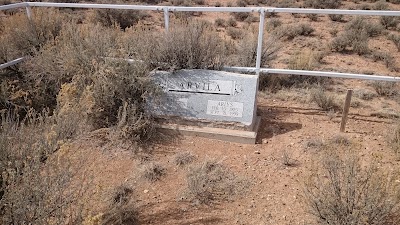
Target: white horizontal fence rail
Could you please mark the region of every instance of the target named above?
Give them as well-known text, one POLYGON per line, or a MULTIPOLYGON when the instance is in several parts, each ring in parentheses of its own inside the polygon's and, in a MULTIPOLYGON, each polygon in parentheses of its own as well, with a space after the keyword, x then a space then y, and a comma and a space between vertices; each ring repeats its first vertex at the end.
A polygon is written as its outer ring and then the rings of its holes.
POLYGON ((13 4, 5 5, 0 6, 0 11, 5 10, 7 10, 17 8, 26 7, 30 5, 26 2, 22 2, 24 3, 17 3, 13 4))
POLYGON ((29 6, 34 7, 47 7, 70 8, 116 9, 146 10, 160 11, 164 11, 166 9, 171 12, 176 11, 199 12, 261 12, 262 8, 265 12, 288 13, 313 14, 331 14, 354 15, 384 16, 400 16, 400 11, 396 11, 366 10, 352 10, 330 9, 319 9, 297 8, 284 8, 262 7, 195 7, 173 6, 157 6, 135 5, 107 4, 97 4, 75 3, 62 3, 40 2, 25 2, 23 3, 19 3, 7 5, 0 6, 0 11, 9 9, 29 6))
MULTIPOLYGON (((0 11, 17 8, 25 7, 28 18, 31 19, 30 7, 46 7, 69 8, 103 9, 114 9, 137 10, 159 11, 164 13, 164 18, 166 33, 169 29, 169 12, 234 12, 251 12, 260 14, 258 41, 257 48, 256 67, 224 67, 224 70, 235 72, 242 72, 255 73, 258 75, 259 73, 280 74, 286 74, 310 76, 332 77, 370 80, 393 81, 398 82, 400 81, 400 77, 383 76, 347 73, 329 72, 317 71, 297 70, 279 69, 261 68, 261 60, 265 13, 289 13, 312 14, 329 14, 352 15, 375 16, 400 16, 400 11, 361 10, 324 9, 290 8, 256 7, 194 7, 172 6, 158 6, 136 5, 104 4, 69 3, 33 2, 25 2, 0 6, 0 11)), ((7 67, 23 61, 23 57, 0 65, 0 69, 3 69, 7 67)))
POLYGON ((3 69, 8 67, 19 63, 23 61, 24 59, 24 57, 20 57, 22 58, 15 59, 6 63, 2 64, 0 64, 0 69, 3 69))
MULTIPOLYGON (((400 77, 396 77, 388 76, 359 74, 349 73, 330 72, 318 71, 296 70, 282 69, 278 69, 260 68, 259 73, 276 74, 296 75, 313 76, 325 77, 344 78, 357 79, 370 80, 389 81, 394 82, 400 82, 400 77)), ((223 70, 230 72, 255 73, 258 72, 255 67, 223 67, 223 70)))

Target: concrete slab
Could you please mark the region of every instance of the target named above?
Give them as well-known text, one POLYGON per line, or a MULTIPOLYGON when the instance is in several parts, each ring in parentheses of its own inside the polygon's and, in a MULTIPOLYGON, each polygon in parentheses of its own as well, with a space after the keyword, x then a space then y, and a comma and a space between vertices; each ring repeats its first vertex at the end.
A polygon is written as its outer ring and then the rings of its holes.
POLYGON ((182 135, 195 136, 203 137, 207 138, 214 139, 231 142, 246 144, 256 144, 256 140, 258 131, 261 121, 261 117, 257 116, 255 125, 252 131, 240 130, 235 130, 229 129, 208 127, 190 126, 178 124, 161 124, 160 128, 167 131, 175 131, 182 135))

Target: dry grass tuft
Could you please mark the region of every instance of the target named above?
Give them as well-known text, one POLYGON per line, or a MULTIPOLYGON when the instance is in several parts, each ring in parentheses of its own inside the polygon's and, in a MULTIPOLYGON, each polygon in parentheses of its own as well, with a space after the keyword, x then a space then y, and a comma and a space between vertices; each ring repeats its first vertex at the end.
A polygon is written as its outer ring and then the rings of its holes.
POLYGON ((331 138, 330 142, 337 145, 346 146, 350 146, 351 144, 351 142, 349 138, 345 136, 341 135, 335 135, 331 138))
POLYGON ((299 161, 297 159, 293 158, 292 153, 291 154, 288 150, 284 149, 283 152, 282 162, 284 166, 291 167, 295 167, 299 165, 299 161))
POLYGON ((320 149, 324 146, 324 142, 322 140, 318 139, 311 139, 307 141, 305 145, 306 148, 311 148, 320 149))
POLYGON ((138 217, 138 213, 136 211, 133 206, 129 205, 121 207, 111 209, 104 214, 102 214, 100 219, 93 224, 106 225, 138 225, 140 224, 137 218, 138 217))
POLYGON ((112 205, 120 206, 125 205, 128 203, 133 192, 133 191, 130 187, 123 185, 121 185, 116 188, 112 196, 112 205))
POLYGON ((180 166, 184 166, 189 164, 193 162, 196 158, 197 157, 190 152, 188 151, 184 152, 181 152, 176 154, 174 159, 175 165, 180 166))
POLYGON ((143 166, 142 173, 142 177, 151 182, 155 182, 159 180, 164 176, 166 175, 166 170, 162 165, 158 163, 151 162, 148 164, 143 166))
POLYGON ((400 190, 397 182, 395 182, 395 177, 378 169, 374 164, 368 166, 364 168, 360 165, 360 159, 351 147, 345 147, 329 146, 322 154, 315 169, 308 178, 305 183, 304 200, 309 209, 311 214, 317 218, 319 224, 339 225, 348 224, 375 224, 379 225, 398 224, 399 216, 400 190))
POLYGON ((207 160, 202 163, 192 167, 189 171, 187 175, 187 185, 188 183, 187 191, 190 198, 199 203, 204 204, 210 204, 215 201, 228 200, 232 199, 243 192, 247 188, 248 184, 246 181, 237 176, 231 171, 220 163, 214 160, 207 160))
POLYGON ((391 109, 383 109, 373 112, 370 113, 370 116, 372 116, 380 118, 391 119, 395 119, 400 118, 400 113, 398 111, 391 109))
POLYGON ((375 97, 377 96, 376 93, 373 92, 365 89, 359 89, 354 91, 354 95, 358 98, 364 100, 371 100, 375 97))
POLYGON ((297 53, 293 54, 289 60, 288 68, 290 69, 297 70, 313 70, 316 66, 317 63, 313 52, 310 50, 304 50, 306 51, 295 52, 297 53))
POLYGON ((394 96, 398 94, 397 86, 396 82, 389 82, 381 81, 371 82, 370 84, 375 90, 377 94, 381 96, 385 96, 389 97, 390 96, 394 96))
MULTIPOLYGON (((254 31, 244 32, 246 33, 238 42, 235 57, 234 64, 242 66, 255 66, 257 47, 257 35, 254 31)), ((264 39, 261 57, 261 64, 262 66, 267 63, 271 63, 272 60, 276 59, 278 53, 282 45, 278 39, 273 36, 269 36, 264 39)))
POLYGON ((298 36, 311 36, 315 30, 310 24, 305 23, 301 23, 297 25, 292 25, 280 26, 278 30, 277 28, 274 32, 276 36, 280 39, 283 38, 281 39, 291 40, 298 36))
POLYGON ((316 103, 322 110, 327 111, 329 111, 338 108, 338 106, 335 102, 335 99, 333 95, 326 94, 326 93, 322 88, 318 88, 311 91, 311 101, 316 103))

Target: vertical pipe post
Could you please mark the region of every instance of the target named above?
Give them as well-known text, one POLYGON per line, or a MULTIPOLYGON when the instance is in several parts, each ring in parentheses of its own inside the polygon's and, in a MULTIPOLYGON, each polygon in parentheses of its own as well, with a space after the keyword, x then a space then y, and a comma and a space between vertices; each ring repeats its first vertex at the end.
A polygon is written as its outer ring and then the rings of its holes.
POLYGON ((259 75, 260 71, 261 63, 262 49, 263 39, 264 25, 265 15, 265 11, 263 7, 261 10, 260 8, 260 15, 259 28, 258 41, 257 48, 256 65, 256 74, 259 75))
POLYGON ((164 7, 163 9, 164 13, 164 17, 165 29, 168 34, 169 28, 169 11, 168 7, 164 7))
POLYGON ((29 6, 24 7, 26 8, 26 13, 29 20, 32 20, 32 14, 31 7, 29 6))

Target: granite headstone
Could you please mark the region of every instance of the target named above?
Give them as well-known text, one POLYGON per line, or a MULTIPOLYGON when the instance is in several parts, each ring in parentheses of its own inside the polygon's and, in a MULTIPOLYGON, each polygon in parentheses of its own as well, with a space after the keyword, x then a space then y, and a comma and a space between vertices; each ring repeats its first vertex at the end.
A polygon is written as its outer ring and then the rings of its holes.
POLYGON ((258 76, 210 70, 181 70, 172 72, 158 71, 151 73, 156 84, 160 85, 162 92, 161 97, 150 101, 149 109, 154 116, 165 119, 178 118, 188 121, 206 123, 212 126, 220 127, 224 127, 236 129, 252 130, 256 120, 256 97, 258 85, 258 76))

